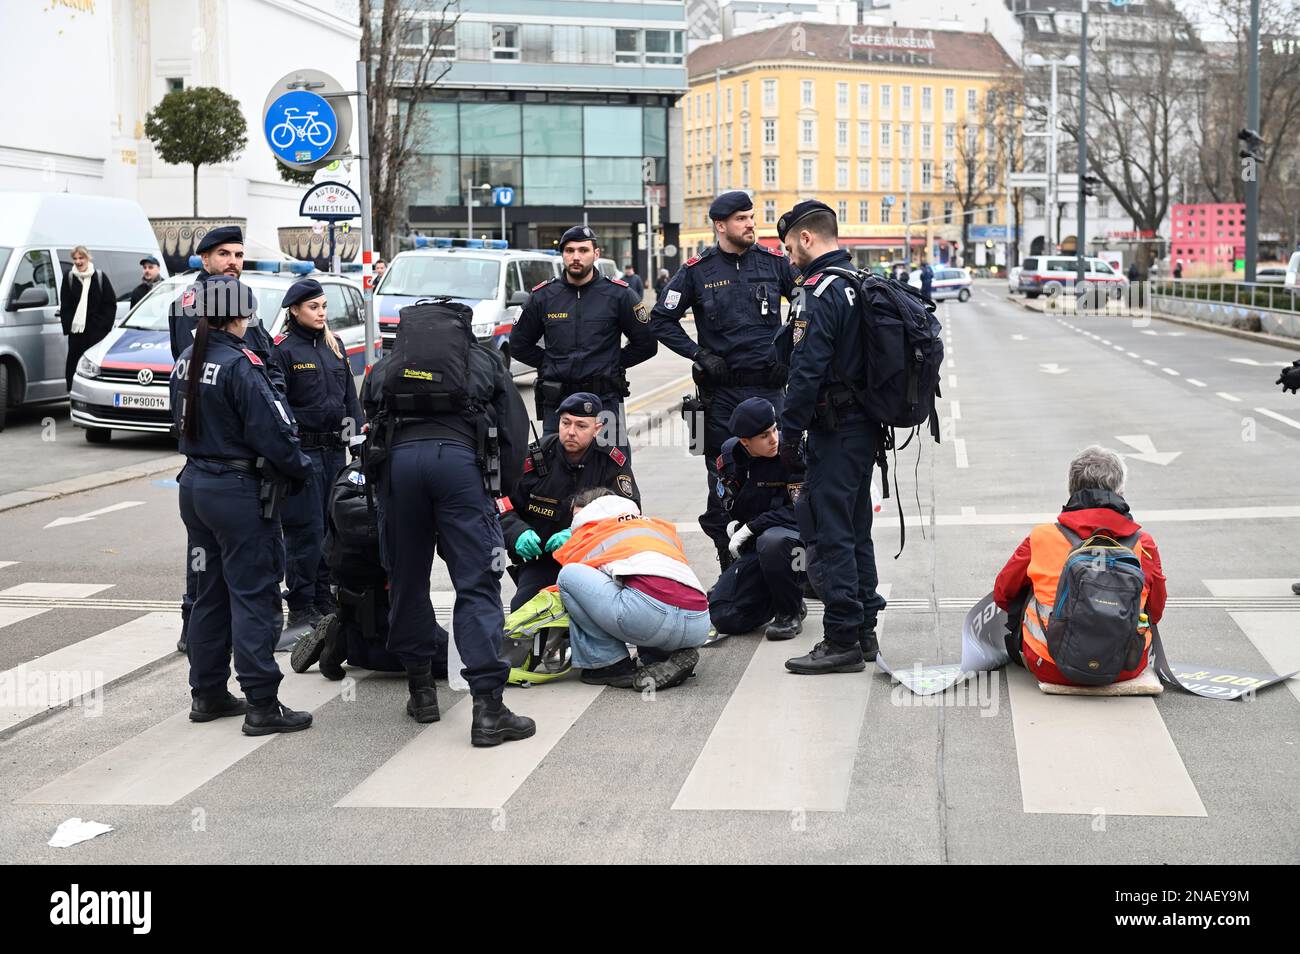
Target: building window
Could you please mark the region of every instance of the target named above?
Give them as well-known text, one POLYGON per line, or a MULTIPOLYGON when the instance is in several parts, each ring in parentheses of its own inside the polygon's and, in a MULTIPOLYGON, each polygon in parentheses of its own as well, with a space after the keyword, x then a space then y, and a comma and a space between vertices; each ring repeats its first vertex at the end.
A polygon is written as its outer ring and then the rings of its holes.
POLYGON ((694 168, 689 165, 686 169, 686 192, 689 194, 694 191, 694 178, 693 174, 694 168))
POLYGON ((682 65, 684 61, 684 31, 676 30, 646 30, 644 34, 645 54, 645 64, 650 65, 682 65))
POLYGON ((900 171, 899 182, 900 189, 910 190, 911 186, 911 160, 900 160, 899 173, 900 171))
POLYGON ((729 86, 726 90, 726 96, 725 100, 726 104, 726 115, 729 119, 732 115, 733 107, 733 89, 729 86))
POLYGON ((805 107, 811 107, 814 103, 814 82, 811 80, 801 80, 801 104, 805 107))
POLYGON ((912 87, 908 85, 900 87, 900 108, 905 112, 910 112, 912 108, 912 87))
POLYGON ((933 106, 933 88, 926 86, 921 88, 921 107, 924 113, 928 114, 931 113, 933 106))
POLYGON ((920 211, 921 213, 921 221, 923 222, 927 220, 931 217, 932 207, 930 201, 926 200, 921 203, 920 211))
POLYGON ((858 142, 859 150, 868 154, 871 148, 870 129, 870 122, 858 122, 858 142))
POLYGON ((944 148, 945 152, 951 152, 955 147, 955 124, 944 124, 944 148))
POLYGON ((777 139, 777 120, 773 119, 763 119, 763 145, 768 146, 775 146, 777 139))
POLYGON ((776 221, 776 204, 775 200, 764 200, 764 220, 766 225, 773 225, 776 221))
POLYGON ((870 189, 870 179, 871 181, 870 170, 871 164, 869 160, 860 160, 858 163, 858 190, 866 190, 870 189))
POLYGON ((837 124, 837 146, 842 149, 847 149, 849 145, 849 123, 845 121, 839 121, 837 124))
POLYGON ((184 90, 184 79, 180 77, 168 77, 165 81, 168 92, 174 92, 184 90))
POLYGON ((520 60, 519 27, 510 25, 493 24, 491 28, 492 34, 492 60, 520 60))
POLYGON ((836 174, 836 188, 840 190, 847 190, 849 187, 849 162, 846 160, 838 160, 836 174))
POLYGON ((870 84, 860 83, 858 86, 858 104, 860 112, 865 115, 869 115, 870 111, 870 84))
POLYGON ((705 101, 704 105, 706 117, 712 119, 713 106, 712 103, 712 96, 711 92, 705 92, 705 101))
POLYGON ((741 108, 743 112, 749 109, 749 81, 742 81, 741 86, 741 108))
POLYGON ((763 184, 765 188, 775 188, 777 185, 777 160, 774 158, 765 158, 763 161, 763 184))
POLYGON ((708 153, 712 153, 714 147, 713 142, 713 129, 711 126, 705 128, 705 134, 706 150, 708 153))
POLYGON ((764 109, 774 109, 777 105, 777 81, 774 79, 765 79, 762 81, 763 87, 763 105, 764 109))
POLYGON ((955 110, 955 88, 944 88, 944 108, 946 112, 951 113, 955 110))
POLYGON ((892 188, 892 162, 888 159, 882 159, 880 162, 880 178, 879 189, 887 190, 892 188))
POLYGON ((685 137, 686 147, 686 155, 688 159, 692 157, 693 153, 693 136, 688 132, 685 137))
POLYGON ((933 188, 933 165, 932 161, 926 160, 921 160, 921 170, 920 189, 928 191, 933 188))
POLYGON ((883 122, 879 124, 880 128, 880 146, 882 150, 888 152, 891 147, 891 124, 887 122, 883 122))
POLYGON ((954 203, 951 201, 945 201, 943 207, 943 220, 945 224, 952 224, 953 219, 954 203))
POLYGON ((729 190, 735 188, 735 181, 733 177, 733 164, 732 160, 728 160, 725 165, 725 176, 726 188, 729 190))
POLYGON ((883 114, 889 115, 892 109, 892 86, 884 83, 880 88, 880 107, 883 114))
POLYGON ((880 207, 880 224, 891 224, 892 206, 883 198, 880 207))
POLYGON ((748 159, 741 159, 741 189, 748 189, 750 186, 749 178, 750 176, 750 164, 748 159))
POLYGON ((848 202, 842 200, 837 203, 837 217, 839 222, 843 224, 847 224, 848 214, 848 202))
POLYGON ((977 91, 974 89, 967 89, 967 109, 968 113, 975 113, 977 110, 977 91))
POLYGON ((749 138, 749 122, 746 120, 741 122, 741 147, 742 151, 750 149, 749 138))
POLYGON ((815 162, 811 159, 803 159, 801 162, 801 184, 805 187, 814 187, 814 178, 815 162))
POLYGON ((921 147, 923 152, 928 152, 932 150, 932 124, 921 124, 921 147))
POLYGON ((911 211, 910 202, 905 198, 900 205, 901 211, 901 218, 904 223, 910 222, 911 211))
POLYGON ((809 120, 801 120, 801 145, 806 146, 811 146, 815 145, 814 126, 813 121, 809 120))
POLYGON ((858 216, 860 224, 869 224, 869 201, 863 200, 859 201, 858 216))
POLYGON ((911 123, 901 123, 899 129, 899 136, 900 150, 907 152, 911 151, 912 144, 911 139, 911 123))
POLYGON ((972 156, 975 154, 977 147, 978 130, 976 126, 969 124, 965 126, 965 148, 968 156, 972 156))
POLYGON ((642 60, 641 39, 641 31, 634 29, 615 29, 615 62, 621 64, 640 64, 642 60))
POLYGON ((996 167, 994 163, 990 162, 986 162, 985 166, 986 178, 986 189, 990 190, 994 188, 996 183, 996 167))
POLYGON ((994 210, 990 207, 985 214, 985 220, 986 224, 994 224, 994 210))
POLYGON ((943 166, 944 178, 944 186, 948 189, 953 189, 957 188, 956 167, 954 161, 945 161, 943 166))
POLYGON ((839 82, 836 87, 837 95, 837 108, 841 110, 847 110, 849 103, 849 84, 845 82, 839 82))
POLYGON ((733 128, 731 123, 727 123, 725 126, 725 151, 729 152, 733 151, 733 139, 732 134, 733 128))

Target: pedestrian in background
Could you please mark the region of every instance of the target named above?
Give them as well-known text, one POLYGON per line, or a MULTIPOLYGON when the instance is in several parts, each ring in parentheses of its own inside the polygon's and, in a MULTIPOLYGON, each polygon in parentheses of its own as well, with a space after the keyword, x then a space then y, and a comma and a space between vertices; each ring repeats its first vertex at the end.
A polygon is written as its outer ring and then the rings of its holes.
POLYGON ((923 259, 920 271, 921 293, 924 298, 928 299, 932 299, 932 294, 933 270, 927 260, 923 259))
POLYGON ((147 256, 140 260, 142 271, 142 280, 130 294, 129 304, 132 308, 148 294, 151 289, 161 281, 160 266, 158 260, 152 256, 147 256))
POLYGON ((640 276, 636 274, 634 266, 631 263, 624 266, 624 280, 628 286, 635 293, 639 299, 643 299, 645 294, 645 288, 644 283, 640 276))
POLYGON ((95 269, 90 251, 84 246, 77 245, 72 252, 73 269, 64 274, 60 298, 60 316, 63 333, 67 338, 67 355, 65 373, 67 388, 71 391, 72 378, 80 359, 88 349, 103 339, 113 327, 116 315, 116 297, 108 275, 95 269))
POLYGON ((667 285, 671 278, 671 274, 667 268, 660 268, 657 274, 655 290, 657 297, 662 296, 667 285))

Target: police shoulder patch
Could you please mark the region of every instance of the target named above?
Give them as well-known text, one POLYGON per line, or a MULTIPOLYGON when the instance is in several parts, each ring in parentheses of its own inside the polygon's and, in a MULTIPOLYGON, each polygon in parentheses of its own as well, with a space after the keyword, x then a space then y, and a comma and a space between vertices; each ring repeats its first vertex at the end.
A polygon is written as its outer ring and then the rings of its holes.
POLYGON ((196 290, 192 286, 187 288, 182 297, 181 306, 188 308, 194 306, 196 299, 196 290))
POLYGON ((499 514, 503 514, 513 510, 513 505, 509 497, 500 497, 496 502, 496 507, 499 514))
POLYGON ((532 288, 532 291, 535 292, 554 281, 554 277, 543 281, 539 283, 532 288))
POLYGON ((274 337, 273 342, 276 345, 278 345, 288 338, 287 332, 283 332, 274 337))
POLYGON ((524 458, 523 469, 523 473, 530 473, 534 468, 533 457, 532 459, 531 455, 524 458))
POLYGON ((260 367, 264 367, 263 362, 257 354, 248 348, 241 349, 243 353, 253 365, 260 367))
POLYGON ((815 285, 817 281, 821 278, 822 273, 820 272, 806 278, 802 283, 810 285, 815 285))
POLYGON ((685 264, 686 267, 691 267, 698 263, 702 259, 698 256, 693 256, 686 261, 685 264))
POLYGON ((760 247, 767 251, 768 253, 777 257, 784 257, 784 250, 779 247, 772 247, 764 245, 760 245, 760 247))
POLYGON ((620 467, 626 463, 626 457, 618 447, 611 447, 609 451, 609 456, 620 467))
POLYGON ((649 320, 649 316, 645 304, 642 302, 638 302, 634 305, 633 312, 634 316, 640 323, 647 323, 649 320))
POLYGON ((617 479, 618 489, 625 496, 631 499, 634 495, 633 483, 631 477, 627 475, 619 475, 617 479))
POLYGON ((627 282, 620 278, 614 277, 610 277, 610 281, 618 285, 625 287, 629 287, 627 282))

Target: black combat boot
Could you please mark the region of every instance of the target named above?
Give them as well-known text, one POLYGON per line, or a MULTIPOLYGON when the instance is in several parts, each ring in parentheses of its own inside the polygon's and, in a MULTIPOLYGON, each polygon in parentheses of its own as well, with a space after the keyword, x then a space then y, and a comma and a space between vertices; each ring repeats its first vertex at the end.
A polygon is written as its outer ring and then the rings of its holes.
POLYGON ((249 700, 249 706, 242 729, 243 735, 258 736, 279 733, 300 731, 311 726, 313 718, 311 713, 293 710, 281 704, 275 695, 264 699, 249 700))
POLYGON ((306 633, 294 644, 290 657, 291 668, 297 673, 304 673, 320 658, 325 642, 326 631, 324 625, 317 625, 314 629, 306 633))
POLYGON ((785 665, 788 670, 794 673, 806 674, 850 673, 863 671, 866 666, 859 643, 841 644, 825 640, 817 643, 809 654, 788 660, 785 665))
POLYGON ((337 613, 326 617, 318 627, 317 631, 324 630, 325 635, 322 644, 322 649, 319 659, 319 671, 326 678, 332 681, 339 681, 345 678, 346 670, 342 667, 347 655, 347 643, 341 619, 337 613))
POLYGON ((773 621, 768 624, 765 631, 766 638, 771 641, 789 640, 802 632, 802 617, 797 614, 778 614, 773 621))
POLYGON ((484 696, 474 696, 472 700, 473 705, 471 735, 471 744, 476 747, 491 747, 505 742, 526 739, 536 734, 535 720, 514 714, 504 703, 500 697, 484 696))
POLYGON ((191 722, 208 722, 225 717, 245 715, 249 707, 245 700, 227 691, 220 695, 208 696, 194 696, 189 717, 191 722))
POLYGON ((408 667, 407 672, 409 697, 406 708, 407 714, 420 723, 432 723, 440 720, 440 715, 437 697, 430 664, 426 662, 419 669, 408 667))
POLYGON ((644 691, 651 688, 658 690, 671 688, 681 685, 693 674, 699 658, 698 652, 691 648, 675 650, 664 660, 650 662, 637 671, 633 677, 632 687, 640 691, 644 691))
POLYGON ((305 626, 315 627, 320 621, 322 616, 313 606, 300 610, 290 610, 284 625, 286 631, 305 626))
POLYGON ((874 625, 863 624, 859 630, 859 645, 865 662, 874 662, 879 652, 879 646, 874 625))
POLYGON ((609 685, 618 688, 630 688, 633 683, 633 677, 637 671, 635 662, 629 656, 605 667, 582 669, 580 680, 584 683, 592 685, 609 685))

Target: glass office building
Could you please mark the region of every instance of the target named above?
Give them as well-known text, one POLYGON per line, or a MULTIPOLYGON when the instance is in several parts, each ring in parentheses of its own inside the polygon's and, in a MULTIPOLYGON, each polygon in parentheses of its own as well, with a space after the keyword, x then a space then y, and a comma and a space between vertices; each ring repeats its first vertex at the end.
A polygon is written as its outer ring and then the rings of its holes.
MULTIPOLYGON (((687 88, 684 49, 684 5, 673 1, 607 2, 564 0, 546 4, 543 17, 535 0, 465 0, 449 51, 453 67, 429 97, 414 108, 418 156, 405 177, 410 232, 426 235, 465 236, 473 205, 473 237, 503 238, 501 208, 493 205, 492 187, 511 187, 514 201, 505 211, 505 237, 513 246, 551 248, 565 228, 586 221, 599 235, 607 255, 622 264, 635 258, 638 272, 645 273, 644 235, 648 200, 658 268, 663 245, 676 245, 682 207, 680 173, 672 161, 681 132, 674 104, 687 88)), ((661 261, 671 269, 674 258, 661 261)))

